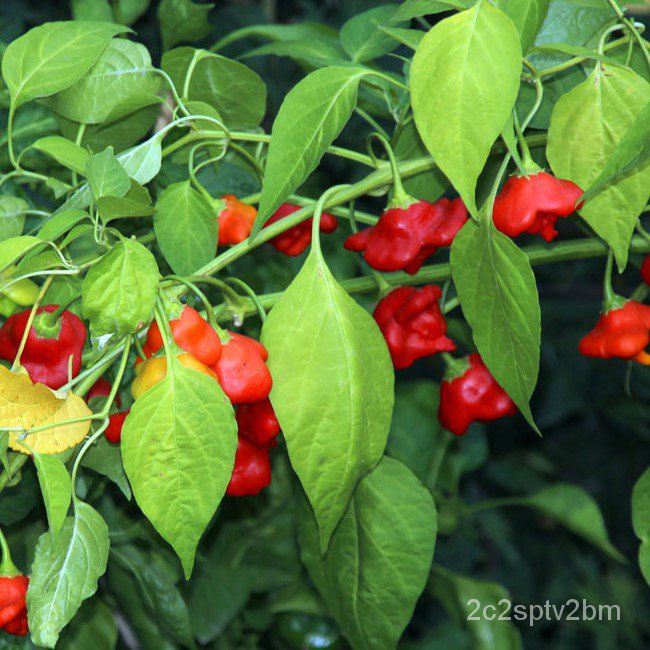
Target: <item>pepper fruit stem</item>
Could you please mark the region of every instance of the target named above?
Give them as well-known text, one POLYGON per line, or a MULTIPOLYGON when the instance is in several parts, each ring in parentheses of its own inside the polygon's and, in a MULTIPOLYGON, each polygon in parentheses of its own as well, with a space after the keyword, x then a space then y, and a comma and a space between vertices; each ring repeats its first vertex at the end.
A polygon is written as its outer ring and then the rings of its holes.
POLYGON ((621 308, 627 301, 622 297, 618 295, 613 291, 612 284, 613 258, 613 252, 610 250, 608 254, 606 268, 603 280, 603 290, 604 294, 603 307, 603 312, 607 313, 613 310, 621 308))
POLYGON ((388 209, 395 208, 405 209, 417 201, 414 198, 407 194, 404 188, 393 149, 387 139, 381 133, 373 132, 368 139, 368 149, 371 156, 375 159, 372 149, 372 138, 377 139, 382 145, 388 157, 393 178, 393 196, 388 205, 388 209))
POLYGON ((2 560, 0 563, 0 577, 11 578, 22 574, 21 573, 12 562, 8 544, 1 529, 0 530, 0 549, 2 553, 2 560))

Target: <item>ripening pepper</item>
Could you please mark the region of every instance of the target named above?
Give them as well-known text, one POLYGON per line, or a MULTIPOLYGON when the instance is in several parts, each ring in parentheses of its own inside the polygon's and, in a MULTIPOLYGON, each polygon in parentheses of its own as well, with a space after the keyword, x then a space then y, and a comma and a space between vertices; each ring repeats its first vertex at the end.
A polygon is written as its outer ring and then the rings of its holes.
MULTIPOLYGON (((158 357, 152 357, 143 362, 138 363, 135 367, 136 377, 131 386, 131 394, 135 400, 163 379, 167 373, 167 360, 165 355, 158 357)), ((189 354, 180 354, 176 357, 182 365, 188 368, 210 376, 216 379, 216 375, 213 370, 189 354)))
POLYGON ((241 202, 233 195, 227 195, 222 197, 224 206, 218 215, 219 234, 218 243, 222 245, 236 244, 241 242, 250 235, 257 213, 256 208, 241 202))
POLYGON ((223 344, 220 358, 212 367, 223 390, 234 405, 258 402, 267 399, 272 386, 272 379, 265 362, 268 358, 268 353, 265 347, 256 340, 240 334, 229 332, 230 340, 223 344))
POLYGON ((25 636, 28 631, 28 625, 26 603, 26 595, 29 583, 28 577, 22 575, 12 562, 8 545, 4 536, 0 530, 0 548, 2 552, 2 558, 0 564, 0 629, 9 634, 20 636, 25 636))
MULTIPOLYGON (((25 278, 18 281, 0 290, 0 315, 4 317, 8 317, 25 307, 32 306, 37 300, 40 290, 39 286, 29 279, 25 278)), ((11 266, 0 277, 0 285, 3 284, 5 279, 10 279, 15 267, 11 266)))
POLYGON ((463 435, 473 421, 485 422, 512 415, 517 412, 517 407, 507 394, 497 383, 483 362, 479 354, 474 353, 462 360, 454 360, 449 366, 441 385, 438 417, 441 425, 455 435, 463 435))
POLYGON ((394 271, 403 270, 411 274, 416 273, 428 257, 434 254, 439 247, 450 246, 455 236, 468 219, 467 209, 461 199, 449 200, 444 198, 432 204, 425 201, 417 201, 404 208, 392 207, 383 212, 376 224, 350 236, 346 240, 344 246, 347 250, 362 252, 366 262, 375 269, 382 271, 394 271))
POLYGON ((578 186, 570 181, 558 179, 540 169, 537 173, 526 176, 511 175, 495 200, 493 208, 493 220, 496 228, 510 237, 514 237, 523 233, 540 234, 548 243, 558 235, 554 225, 558 218, 566 217, 574 213, 577 208, 576 204, 583 192, 578 186))
MULTIPOLYGON (((76 377, 79 373, 82 361, 82 352, 87 334, 85 324, 74 314, 66 310, 59 314, 57 305, 49 305, 39 308, 27 338, 20 362, 27 371, 32 381, 42 383, 55 390, 68 383, 69 360, 72 356, 71 377, 76 377)), ((9 317, 0 330, 0 358, 13 362, 18 350, 31 311, 29 309, 9 317)))
MULTIPOLYGON (((94 398, 102 396, 104 397, 108 397, 112 389, 111 383, 103 377, 100 377, 88 391, 85 398, 87 403, 88 403, 94 398)), ((121 399, 118 393, 116 394, 115 403, 118 407, 121 405, 121 399)))
MULTIPOLYGON (((307 247, 311 241, 312 233, 311 235, 313 218, 310 218, 291 228, 281 234, 273 238, 269 241, 277 250, 288 256, 299 256, 307 247)), ((268 220, 264 227, 266 227, 280 220, 301 209, 301 206, 287 203, 283 203, 278 209, 268 220)), ((321 216, 320 225, 320 231, 326 233, 332 233, 336 231, 338 224, 337 218, 328 213, 323 212, 321 216)))
POLYGON ((250 404, 243 404, 239 406, 236 412, 236 419, 238 426, 238 433, 259 447, 266 447, 275 446, 275 439, 280 431, 280 426, 272 406, 270 400, 266 399, 261 401, 250 404))
POLYGON ((241 496, 256 495, 271 483, 271 468, 268 447, 259 447, 240 435, 238 441, 233 472, 229 483, 227 487, 226 494, 230 496, 241 496))
POLYGON ((647 255, 644 260, 641 267, 641 276, 646 285, 650 286, 650 255, 647 255))
MULTIPOLYGON (((218 333, 198 312, 191 307, 185 305, 178 317, 170 320, 170 327, 173 338, 177 345, 207 366, 215 365, 221 354, 222 346, 218 333)), ((163 341, 158 324, 154 320, 149 328, 143 350, 148 358, 163 347, 163 341)))
POLYGON ((456 346, 446 335, 446 324, 438 302, 443 292, 437 285, 427 285, 421 288, 405 287, 394 289, 379 302, 373 314, 386 341, 395 369, 402 369, 411 365, 416 360, 439 352, 455 350, 456 346))
POLYGON ((628 360, 633 360, 646 365, 650 365, 650 354, 644 350, 650 343, 650 307, 633 300, 629 300, 622 305, 602 313, 594 328, 582 338, 579 344, 579 350, 583 355, 608 359, 616 357, 628 360))
POLYGON ((107 427, 104 431, 104 435, 109 442, 116 444, 120 443, 122 430, 126 418, 129 414, 130 410, 115 413, 109 416, 109 422, 107 427))

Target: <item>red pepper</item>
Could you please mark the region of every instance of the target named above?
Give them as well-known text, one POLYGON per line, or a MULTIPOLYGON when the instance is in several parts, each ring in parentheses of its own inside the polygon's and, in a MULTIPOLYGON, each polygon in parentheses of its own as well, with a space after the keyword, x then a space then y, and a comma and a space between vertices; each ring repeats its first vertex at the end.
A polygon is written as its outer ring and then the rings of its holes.
POLYGON ((650 307, 637 302, 633 300, 629 300, 621 307, 609 310, 601 315, 593 330, 583 337, 579 344, 579 350, 583 355, 608 359, 615 357, 636 361, 646 365, 650 365, 650 355, 644 350, 650 344, 650 307))
POLYGON ((130 411, 130 409, 123 412, 118 412, 110 415, 108 425, 104 432, 106 439, 110 442, 116 444, 120 443, 122 430, 124 422, 130 411))
MULTIPOLYGON (((270 242, 277 250, 288 256, 299 256, 307 247, 311 241, 311 234, 313 218, 309 218, 279 235, 271 239, 270 242)), ((266 227, 280 220, 303 208, 295 204, 284 203, 278 209, 268 220, 264 227, 266 227)), ((320 231, 326 233, 332 233, 336 231, 338 224, 336 217, 328 213, 323 212, 321 216, 320 225, 320 231)))
MULTIPOLYGON (((205 365, 212 366, 217 362, 221 354, 222 346, 218 333, 198 312, 189 306, 185 306, 182 311, 180 317, 170 321, 170 327, 174 340, 178 346, 193 356, 205 365)), ((153 321, 149 328, 143 350, 148 358, 163 347, 163 341, 161 333, 156 321, 153 321)))
MULTIPOLYGON (((57 319, 49 315, 58 310, 58 305, 48 305, 38 309, 33 325, 28 334, 25 346, 19 363, 26 368, 32 381, 44 384, 56 390, 68 382, 69 360, 72 356, 71 377, 76 377, 79 373, 82 361, 82 352, 87 334, 85 325, 78 316, 68 311, 63 311, 57 319)), ((29 309, 9 317, 0 330, 0 358, 13 362, 18 350, 31 311, 29 309)))
POLYGON ((229 332, 231 338, 227 343, 223 344, 221 356, 213 368, 223 390, 233 404, 239 404, 259 402, 267 398, 272 386, 272 379, 265 362, 268 358, 268 352, 262 344, 255 340, 240 334, 229 332))
MULTIPOLYGON (((93 398, 103 396, 108 397, 112 389, 111 383, 103 377, 100 377, 90 389, 86 395, 86 402, 90 402, 93 398)), ((118 393, 115 399, 115 404, 119 407, 121 404, 121 399, 118 393)))
POLYGON ((249 404, 243 404, 238 407, 236 414, 239 435, 244 437, 259 447, 266 447, 275 446, 275 439, 280 431, 280 426, 272 406, 269 399, 249 404))
POLYGON ((28 626, 26 604, 25 598, 29 583, 29 577, 22 575, 16 575, 12 577, 0 577, 0 628, 9 634, 20 636, 25 636, 28 631, 28 626))
POLYGON ((644 260, 641 267, 641 276, 646 285, 650 286, 650 255, 647 255, 644 260))
POLYGON ((225 202, 225 206, 218 215, 219 233, 218 244, 223 245, 236 244, 241 242, 249 236, 253 226, 257 213, 256 208, 241 202, 233 195, 226 195, 221 198, 225 202))
POLYGON ((434 254, 439 247, 450 246, 455 236, 467 221, 468 215, 466 208, 461 199, 450 200, 443 198, 433 204, 423 201, 418 201, 405 208, 389 208, 380 217, 377 224, 352 235, 346 239, 344 246, 347 250, 363 252, 365 261, 372 267, 381 271, 391 271, 404 270, 408 273, 415 274, 428 257, 434 254))
POLYGON ((446 324, 438 303, 443 291, 436 285, 428 285, 421 288, 405 287, 394 289, 378 303, 373 315, 387 343, 395 369, 402 369, 408 367, 417 359, 444 351, 452 351, 457 347, 446 335, 446 324))
POLYGON ((517 412, 517 407, 507 394, 497 383, 483 362, 479 354, 474 353, 448 367, 448 372, 441 384, 438 417, 442 426, 454 434, 463 435, 473 421, 485 422, 512 415, 517 412))
POLYGON ((232 496, 238 496, 256 495, 271 483, 271 468, 268 447, 259 447, 240 435, 238 441, 233 472, 225 494, 232 496))
POLYGON ((493 212, 493 220, 496 228, 510 237, 514 237, 523 233, 539 234, 548 242, 552 241, 558 234, 554 226, 557 219, 571 215, 581 204, 576 207, 576 203, 583 192, 577 185, 569 181, 558 179, 543 171, 527 176, 512 176, 508 179, 494 203, 493 212))

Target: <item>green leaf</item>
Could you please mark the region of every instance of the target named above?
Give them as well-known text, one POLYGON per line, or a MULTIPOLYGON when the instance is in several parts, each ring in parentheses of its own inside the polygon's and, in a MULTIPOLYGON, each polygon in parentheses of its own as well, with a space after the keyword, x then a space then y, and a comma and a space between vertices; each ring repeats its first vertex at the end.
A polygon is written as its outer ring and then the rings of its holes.
POLYGON ((528 52, 533 44, 538 33, 543 24, 548 11, 551 0, 497 0, 496 6, 509 16, 519 32, 521 40, 522 50, 524 54, 528 52))
POLYGON ((208 15, 214 4, 197 4, 189 0, 161 0, 157 12, 164 51, 168 50, 180 41, 191 42, 203 39, 211 32, 212 28, 207 19, 208 15))
POLYGON ((358 14, 349 19, 341 28, 340 37, 342 46, 354 62, 361 63, 366 62, 381 56, 395 49, 398 45, 393 38, 382 33, 380 28, 390 22, 398 5, 389 3, 378 6, 358 14))
POLYGON ((240 58, 247 58, 258 56, 274 55, 279 56, 287 56, 299 62, 306 62, 316 67, 321 67, 325 65, 334 65, 346 60, 345 55, 340 43, 327 40, 317 40, 298 39, 285 41, 270 42, 245 53, 240 58))
MULTIPOLYGON (((556 176, 573 181, 585 191, 599 178, 609 159, 650 100, 650 84, 632 71, 621 67, 598 65, 587 80, 559 99, 553 111, 546 150, 548 160, 556 176)), ((596 233, 609 244, 615 255, 619 270, 623 270, 627 264, 629 245, 638 218, 650 198, 650 161, 646 162, 622 177, 603 187, 586 202, 579 212, 596 233)))
POLYGON ((355 649, 395 648, 413 613, 417 600, 426 584, 432 562, 437 530, 435 505, 430 494, 407 468, 397 461, 386 457, 359 484, 341 522, 332 536, 328 552, 322 557, 320 552, 318 528, 307 502, 303 499, 299 513, 298 528, 302 559, 316 586, 345 635, 355 649))
POLYGON ((645 165, 650 158, 650 101, 639 113, 627 132, 621 139, 607 161, 602 171, 582 197, 587 201, 608 185, 614 183, 634 170, 645 165))
POLYGON ((82 465, 108 478, 117 485, 127 499, 130 500, 132 492, 123 468, 120 450, 119 446, 108 442, 105 437, 101 437, 85 454, 82 461, 82 465))
POLYGON ((512 602, 511 596, 503 586, 497 583, 478 580, 453 573, 437 565, 434 565, 429 583, 429 588, 433 595, 439 600, 457 624, 466 626, 474 641, 473 650, 520 650, 522 646, 521 638, 516 626, 509 620, 498 617, 504 610, 504 601, 512 602), (498 613, 492 618, 484 616, 482 610, 476 611, 477 601, 481 608, 488 607, 490 616, 494 612, 498 613))
POLYGON ((113 22, 113 14, 109 0, 71 0, 71 9, 74 20, 79 21, 100 21, 113 22))
POLYGON ((79 174, 84 174, 85 166, 89 156, 88 151, 66 138, 59 136, 47 136, 37 140, 32 146, 52 158, 65 167, 79 174))
POLYGON ((454 281, 465 317, 472 329, 473 339, 484 362, 496 380, 510 396, 532 427, 536 429, 529 404, 538 377, 540 348, 540 308, 535 278, 527 256, 505 235, 495 229, 491 219, 484 217, 479 225, 470 220, 457 235, 452 243, 450 259, 454 281))
POLYGON ((260 76, 244 64, 210 52, 189 47, 181 47, 165 53, 162 62, 163 70, 168 73, 179 92, 186 87, 185 97, 192 101, 201 101, 216 109, 227 125, 251 128, 259 126, 266 109, 266 87, 260 76))
POLYGON ((359 480, 381 460, 386 443, 393 405, 394 372, 385 342, 373 318, 354 301, 335 280, 320 254, 312 249, 302 269, 271 311, 262 329, 262 341, 269 351, 268 366, 275 381, 270 397, 285 436, 291 462, 314 509, 320 532, 320 546, 324 549, 343 514, 359 480))
POLYGON ((12 237, 0 242, 0 272, 15 262, 27 252, 44 243, 42 240, 36 237, 26 235, 22 236, 12 237))
POLYGON ((116 619, 112 609, 97 596, 85 601, 77 614, 69 625, 64 630, 57 645, 57 650, 78 650, 82 648, 94 648, 94 650, 113 650, 117 647, 118 635, 118 629, 116 619))
POLYGON ((34 454, 34 462, 37 470, 39 482, 45 505, 48 521, 53 543, 55 543, 66 519, 72 496, 72 486, 70 477, 64 463, 56 456, 41 454, 34 454))
POLYGON ((121 444, 124 467, 141 510, 164 539, 171 544, 181 560, 186 577, 191 576, 197 544, 223 496, 232 472, 237 441, 235 420, 231 405, 214 379, 197 371, 188 369, 174 358, 164 379, 148 390, 136 401, 124 425, 121 444))
POLYGON ((85 165, 85 174, 88 180, 92 193, 96 199, 107 195, 120 197, 125 195, 130 188, 130 183, 129 176, 123 167, 114 155, 112 147, 107 147, 103 152, 95 154, 89 157, 85 165))
POLYGON ((112 121, 119 119, 137 110, 161 101, 157 95, 160 85, 159 78, 154 74, 150 54, 144 45, 123 39, 115 39, 110 42, 88 74, 67 89, 59 93, 48 101, 48 105, 57 113, 70 120, 85 124, 106 122, 110 117, 112 121))
POLYGON ((73 617, 83 601, 96 593, 98 579, 105 572, 109 548, 108 528, 100 515, 91 506, 78 501, 75 505, 75 515, 66 519, 57 541, 53 544, 51 534, 42 534, 36 548, 29 588, 27 594, 28 621, 32 641, 39 646, 54 648, 61 630, 73 617))
POLYGON ((158 267, 154 257, 150 251, 137 241, 123 239, 119 243, 88 271, 82 286, 82 310, 84 317, 90 321, 94 337, 110 334, 122 335, 134 333, 142 324, 151 321, 159 279, 158 267))
POLYGON ((432 28, 421 42, 412 63, 410 81, 414 118, 423 141, 441 169, 450 180, 470 210, 476 214, 475 190, 478 177, 483 169, 491 148, 507 121, 517 98, 521 69, 521 44, 516 28, 508 17, 485 0, 481 0, 475 7, 445 19, 432 28))
POLYGON ((467 9, 474 4, 474 0, 404 0, 399 6, 392 16, 390 23, 405 21, 431 14, 435 14, 447 11, 467 9))
POLYGON ((573 57, 580 57, 588 59, 599 60, 617 64, 617 61, 592 49, 582 46, 563 43, 549 43, 542 45, 536 46, 532 48, 532 53, 555 54, 564 54, 573 57))
POLYGON ((414 29, 392 28, 382 26, 379 30, 399 42, 405 45, 415 52, 425 34, 422 30, 414 29))
POLYGON ((153 179, 157 175, 160 170, 162 160, 161 145, 161 136, 155 135, 148 140, 122 153, 118 154, 117 159, 127 173, 130 178, 142 185, 144 185, 153 179))
POLYGON ((23 232, 25 221, 25 211, 29 209, 27 202, 20 198, 6 195, 0 196, 0 241, 20 236, 23 232))
POLYGON ((116 20, 116 22, 128 25, 132 24, 146 12, 150 4, 150 0, 115 0, 113 4, 116 20))
POLYGON ((343 129, 356 105, 358 87, 362 77, 369 74, 368 70, 351 67, 328 67, 311 73, 294 87, 287 95, 274 122, 268 155, 265 178, 258 213, 252 233, 253 237, 277 208, 311 173, 317 166, 327 148, 343 129))
POLYGON ((632 496, 632 519, 634 531, 636 535, 641 541, 639 552, 639 566, 646 581, 650 586, 650 467, 642 475, 635 484, 632 496))
POLYGON ((577 486, 568 484, 556 484, 545 488, 536 493, 525 498, 522 503, 536 508, 559 522, 577 535, 582 537, 617 561, 625 561, 624 557, 611 543, 598 505, 594 499, 583 489, 577 486))
POLYGON ((154 217, 154 229, 158 243, 166 259, 174 272, 180 275, 190 275, 213 259, 216 253, 218 234, 218 224, 214 210, 203 196, 191 186, 189 180, 168 186, 159 196, 154 217))
POLYGON ((151 198, 148 191, 143 186, 132 180, 130 183, 130 189, 124 197, 106 196, 100 198, 97 202, 97 206, 100 217, 105 223, 117 219, 147 216, 154 214, 155 210, 151 205, 151 198))
POLYGON ((103 22, 83 22, 63 21, 47 23, 34 28, 14 41, 7 47, 2 60, 2 74, 11 95, 12 106, 14 110, 26 102, 41 97, 46 97, 61 91, 70 86, 83 76, 93 65, 115 35, 129 31, 126 27, 103 22))

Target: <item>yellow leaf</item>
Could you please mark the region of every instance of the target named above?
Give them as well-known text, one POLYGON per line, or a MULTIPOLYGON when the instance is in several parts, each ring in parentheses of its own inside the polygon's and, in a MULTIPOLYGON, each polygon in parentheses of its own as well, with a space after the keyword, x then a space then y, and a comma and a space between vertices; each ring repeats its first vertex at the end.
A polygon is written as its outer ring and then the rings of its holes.
MULTIPOLYGON (((50 424, 54 426, 29 435, 25 439, 25 443, 37 453, 56 454, 76 445, 82 441, 90 429, 90 420, 65 424, 55 424, 72 419, 91 416, 92 412, 81 398, 71 392, 67 396, 39 383, 33 384, 25 373, 13 373, 5 367, 0 366, 0 428, 12 428, 19 427, 26 430, 37 428, 50 424)), ((16 432, 9 432, 9 448, 24 453, 30 453, 18 440, 16 432)))

